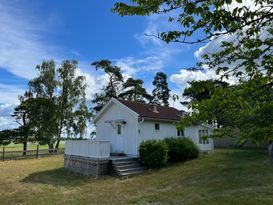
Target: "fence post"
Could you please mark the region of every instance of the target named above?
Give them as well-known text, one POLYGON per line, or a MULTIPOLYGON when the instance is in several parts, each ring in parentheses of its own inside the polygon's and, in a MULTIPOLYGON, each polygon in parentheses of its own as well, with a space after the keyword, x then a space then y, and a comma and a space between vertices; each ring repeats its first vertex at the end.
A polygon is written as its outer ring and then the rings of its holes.
POLYGON ((36 154, 36 159, 38 159, 39 155, 39 145, 37 145, 36 154))
POLYGON ((5 160, 5 147, 3 147, 2 159, 4 163, 5 160))

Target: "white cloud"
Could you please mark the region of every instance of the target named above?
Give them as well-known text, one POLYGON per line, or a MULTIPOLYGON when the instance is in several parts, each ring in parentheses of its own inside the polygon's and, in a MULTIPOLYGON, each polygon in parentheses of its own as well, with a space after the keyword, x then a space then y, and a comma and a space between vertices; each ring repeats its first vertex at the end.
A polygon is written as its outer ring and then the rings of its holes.
MULTIPOLYGON (((101 75, 99 75, 91 74, 90 72, 86 71, 86 65, 88 64, 83 63, 79 63, 79 67, 76 72, 77 72, 77 75, 81 75, 85 77, 87 87, 86 91, 86 95, 87 99, 88 100, 92 99, 95 93, 99 92, 108 81, 108 79, 106 75, 105 74, 101 75)), ((91 70, 91 69, 92 68, 88 69, 91 70)))
MULTIPOLYGON (((0 35, 0 67, 7 70, 12 73, 18 76, 28 79, 34 77, 36 73, 35 69, 36 65, 40 63, 45 59, 51 59, 52 57, 56 57, 56 47, 51 46, 46 42, 44 41, 42 33, 46 33, 46 25, 37 20, 35 16, 31 16, 27 11, 20 7, 20 3, 13 3, 9 1, 0 1, 0 26, 1 30, 0 35)), ((46 18, 45 20, 42 22, 46 22, 46 18)))
MULTIPOLYGON (((193 81, 197 81, 211 79, 219 79, 221 75, 216 75, 214 68, 210 70, 204 67, 206 69, 203 71, 196 71, 180 70, 180 72, 171 76, 170 80, 183 90, 189 86, 188 82, 193 81)), ((221 46, 222 42, 226 41, 227 42, 232 42, 237 43, 238 36, 235 32, 234 34, 224 34, 216 38, 216 37, 211 38, 209 42, 205 45, 199 48, 194 54, 198 61, 202 61, 202 55, 206 54, 210 55, 219 52, 223 50, 221 46)), ((250 0, 245 0, 240 4, 234 1, 229 5, 225 5, 225 10, 233 11, 237 7, 241 7, 245 6, 253 11, 258 7, 250 0)), ((226 62, 222 63, 221 66, 227 66, 231 69, 240 63, 240 59, 230 64, 226 62)), ((229 79, 225 79, 223 80, 231 84, 234 84, 238 82, 237 78, 233 76, 230 76, 229 79)), ((261 31, 261 39, 268 37, 269 33, 266 31, 261 31)), ((240 70, 244 71, 244 68, 240 68, 240 70)), ((225 31, 220 31, 223 32, 225 31)))
POLYGON ((135 75, 136 73, 143 72, 152 71, 152 72, 161 70, 163 66, 164 63, 162 58, 159 57, 161 56, 148 56, 141 58, 127 57, 115 60, 116 63, 115 64, 120 67, 123 72, 128 75, 135 75))
POLYGON ((147 21, 147 23, 146 27, 142 33, 138 33, 133 36, 141 43, 141 45, 145 47, 147 44, 151 44, 155 46, 161 46, 163 45, 163 41, 153 36, 148 36, 151 35, 156 35, 167 25, 165 16, 153 15, 146 17, 147 21))
POLYGON ((24 88, 17 85, 13 85, 1 84, 0 82, 0 104, 14 104, 18 103, 18 95, 23 95, 25 90, 24 88))
POLYGON ((170 80, 172 82, 176 84, 181 90, 183 92, 184 89, 189 86, 188 82, 195 81, 205 80, 212 79, 216 79, 217 76, 213 70, 205 71, 191 71, 183 69, 177 74, 175 74, 171 75, 170 80))
POLYGON ((232 1, 232 3, 227 5, 226 3, 224 6, 224 8, 229 11, 233 11, 236 8, 242 8, 244 6, 252 11, 255 11, 257 7, 255 4, 256 3, 252 0, 242 0, 242 3, 238 3, 237 1, 232 1))
POLYGON ((0 107, 0 131, 4 129, 10 129, 18 127, 18 123, 16 123, 11 115, 13 112, 15 105, 13 104, 1 104, 0 107))
POLYGON ((137 33, 133 36, 139 41, 139 43, 143 46, 144 50, 140 55, 136 57, 130 56, 114 60, 117 66, 120 66, 123 71, 127 74, 131 75, 135 75, 141 73, 154 72, 162 70, 169 63, 173 60, 174 56, 180 53, 185 52, 189 49, 189 45, 184 45, 173 43, 168 44, 165 42, 155 37, 161 32, 171 30, 178 28, 178 25, 168 22, 168 16, 178 16, 177 10, 167 15, 153 15, 146 17, 147 23, 143 31, 144 32, 137 33), (146 36, 148 35, 155 35, 153 36, 146 36))

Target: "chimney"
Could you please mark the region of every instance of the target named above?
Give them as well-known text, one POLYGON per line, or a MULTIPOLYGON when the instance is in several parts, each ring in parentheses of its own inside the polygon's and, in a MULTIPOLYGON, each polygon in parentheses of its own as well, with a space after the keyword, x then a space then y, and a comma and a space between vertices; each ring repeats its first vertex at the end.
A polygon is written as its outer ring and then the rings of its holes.
POLYGON ((158 113, 157 105, 153 105, 153 111, 154 113, 158 113))

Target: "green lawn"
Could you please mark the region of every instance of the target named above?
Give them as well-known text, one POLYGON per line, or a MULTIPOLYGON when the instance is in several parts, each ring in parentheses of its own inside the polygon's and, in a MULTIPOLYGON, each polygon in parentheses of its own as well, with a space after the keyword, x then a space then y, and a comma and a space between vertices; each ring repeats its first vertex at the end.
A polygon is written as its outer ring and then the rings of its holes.
POLYGON ((107 177, 97 180, 90 178, 73 174, 64 170, 63 165, 63 156, 57 156, 45 158, 37 160, 30 160, 10 161, 0 164, 0 204, 74 204, 154 204, 217 205, 256 205, 273 204, 273 165, 268 163, 266 152, 253 149, 242 150, 238 149, 222 149, 188 162, 174 165, 155 171, 148 171, 142 175, 121 180, 115 177, 107 177))
MULTIPOLYGON (((23 144, 19 143, 21 144, 16 144, 12 143, 6 146, 5 147, 5 151, 19 151, 23 150, 23 144)), ((36 150, 37 147, 37 143, 28 143, 28 145, 27 149, 30 150, 36 150)), ((48 145, 39 145, 39 149, 48 149, 48 145)), ((64 142, 61 142, 60 144, 60 148, 64 148, 64 142)), ((0 152, 2 151, 2 147, 4 146, 0 146, 0 152)))

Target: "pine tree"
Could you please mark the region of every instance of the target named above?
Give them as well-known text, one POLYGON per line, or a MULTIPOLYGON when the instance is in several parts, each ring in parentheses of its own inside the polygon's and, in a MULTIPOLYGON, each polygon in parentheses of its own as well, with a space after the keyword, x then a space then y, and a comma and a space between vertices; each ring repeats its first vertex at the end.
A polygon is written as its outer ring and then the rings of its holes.
POLYGON ((137 102, 144 102, 148 101, 150 102, 152 98, 151 95, 148 94, 146 90, 143 86, 143 81, 140 79, 138 79, 128 78, 126 82, 123 85, 123 90, 125 91, 120 94, 119 95, 120 98, 137 102))
POLYGON ((112 98, 117 98, 119 93, 119 90, 122 84, 123 80, 123 76, 122 76, 120 68, 116 66, 111 65, 112 63, 111 61, 107 60, 100 60, 102 61, 98 61, 91 63, 93 64, 90 65, 95 66, 96 70, 102 70, 106 73, 109 78, 109 80, 108 84, 104 87, 100 93, 96 93, 92 102, 94 105, 93 110, 97 112, 101 110, 104 105, 112 98))
POLYGON ((168 101, 170 97, 170 90, 168 87, 167 79, 167 75, 165 73, 161 72, 157 72, 154 78, 153 84, 155 87, 156 88, 152 91, 153 97, 153 103, 165 106, 169 106, 169 102, 168 101))

